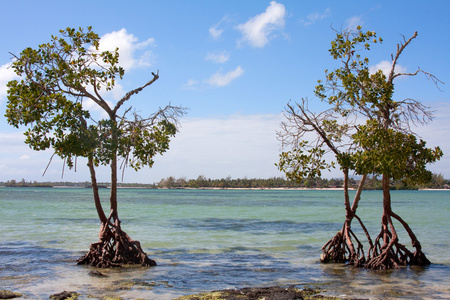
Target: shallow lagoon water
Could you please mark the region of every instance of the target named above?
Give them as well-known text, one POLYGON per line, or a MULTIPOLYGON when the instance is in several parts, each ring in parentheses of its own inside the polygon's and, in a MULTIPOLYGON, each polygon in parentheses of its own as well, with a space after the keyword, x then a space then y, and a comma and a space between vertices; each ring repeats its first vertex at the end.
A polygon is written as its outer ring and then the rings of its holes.
MULTIPOLYGON (((109 277, 99 278, 89 276, 90 267, 75 265, 75 260, 87 251, 90 243, 97 241, 99 225, 90 189, 32 188, 0 188, 0 288, 20 292, 28 299, 48 299, 49 295, 68 290, 82 292, 82 297, 119 296, 125 299, 172 299, 178 296, 220 289, 259 286, 290 285, 320 287, 327 291, 323 294, 344 297, 362 297, 370 299, 450 299, 450 191, 392 191, 393 207, 410 225, 418 237, 426 254, 433 264, 424 268, 414 267, 400 270, 378 271, 359 269, 342 265, 318 263, 322 246, 341 228, 344 216, 341 191, 319 190, 171 190, 119 189, 119 212, 124 230, 133 238, 140 241, 147 254, 159 264, 153 268, 131 268, 100 270, 109 277)), ((381 211, 381 191, 365 191, 358 211, 373 236, 378 234, 381 211)), ((409 246, 409 237, 401 230, 400 240, 409 246)), ((101 195, 107 201, 109 190, 101 189, 101 195)))

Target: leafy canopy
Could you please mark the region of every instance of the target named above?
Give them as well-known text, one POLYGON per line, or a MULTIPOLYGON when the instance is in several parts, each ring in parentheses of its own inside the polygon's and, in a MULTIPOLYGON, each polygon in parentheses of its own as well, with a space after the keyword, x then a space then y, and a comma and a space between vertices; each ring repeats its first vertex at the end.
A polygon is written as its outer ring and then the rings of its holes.
POLYGON ((8 83, 8 99, 6 115, 8 122, 15 127, 24 126, 28 127, 25 141, 33 150, 43 150, 51 148, 71 167, 74 163, 74 158, 79 156, 92 158, 96 165, 102 164, 107 165, 118 156, 124 159, 125 165, 129 165, 136 170, 146 165, 151 166, 155 155, 166 151, 169 145, 170 137, 176 134, 176 119, 186 111, 180 107, 167 106, 147 118, 143 118, 135 114, 132 120, 127 119, 131 109, 127 109, 121 117, 117 115, 119 109, 132 95, 136 94, 159 78, 158 74, 153 74, 153 78, 143 86, 128 93, 113 106, 103 98, 102 91, 114 88, 117 79, 122 79, 125 71, 118 65, 119 59, 118 47, 113 51, 99 51, 100 38, 89 26, 87 30, 68 28, 60 31, 60 36, 52 36, 49 43, 39 45, 37 49, 27 48, 18 55, 12 65, 17 75, 21 76, 21 80, 13 80, 8 83), (88 100, 92 101, 108 114, 106 119, 93 120, 89 111, 82 103, 88 100))
POLYGON ((328 152, 334 152, 336 161, 341 168, 353 170, 361 175, 370 173, 387 175, 394 179, 403 179, 412 183, 427 182, 431 177, 431 173, 426 169, 426 165, 440 159, 442 152, 439 147, 432 149, 426 148, 426 142, 417 139, 409 125, 417 123, 423 124, 431 120, 431 112, 419 101, 412 99, 394 100, 394 79, 399 76, 415 76, 421 71, 435 82, 439 81, 432 75, 420 69, 413 73, 395 73, 395 66, 405 47, 417 36, 417 32, 408 40, 397 46, 397 52, 392 57, 392 66, 389 74, 385 75, 381 70, 371 74, 369 70, 369 59, 361 55, 361 51, 370 51, 371 45, 384 41, 372 31, 363 32, 360 26, 355 31, 351 30, 336 33, 336 38, 331 43, 330 53, 333 59, 340 61, 341 67, 333 71, 325 70, 325 81, 319 80, 314 93, 320 100, 329 104, 331 108, 318 114, 309 111, 305 100, 295 108, 289 104, 285 115, 289 121, 281 125, 283 129, 281 135, 283 143, 292 147, 291 151, 283 152, 280 156, 279 169, 285 172, 288 178, 300 180, 304 177, 321 176, 321 171, 333 167, 333 163, 327 163, 324 154, 328 152))

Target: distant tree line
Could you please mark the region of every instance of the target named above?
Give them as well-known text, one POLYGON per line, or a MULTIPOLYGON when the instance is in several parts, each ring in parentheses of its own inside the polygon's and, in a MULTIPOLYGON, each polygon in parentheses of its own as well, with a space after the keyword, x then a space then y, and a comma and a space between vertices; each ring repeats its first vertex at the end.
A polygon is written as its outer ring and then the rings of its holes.
MULTIPOLYGON (((62 187, 85 188, 92 188, 91 182, 86 181, 86 182, 53 182, 48 181, 48 182, 27 181, 23 178, 21 181, 11 180, 4 182, 0 182, 0 186, 13 187, 62 187)), ((122 187, 131 188, 135 187, 138 188, 156 188, 156 184, 129 183, 118 183, 118 187, 122 187)), ((109 188, 111 183, 105 183, 99 182, 98 185, 99 188, 109 188)))
POLYGON ((254 178, 250 179, 246 178, 241 178, 233 179, 230 177, 219 179, 211 179, 201 175, 196 179, 190 179, 169 177, 161 180, 157 185, 158 188, 299 188, 303 187, 318 188, 322 188, 341 187, 343 183, 341 179, 321 179, 323 178, 309 179, 305 178, 303 182, 299 183, 280 177, 273 177, 266 179, 262 179, 254 178))
MULTIPOLYGON (((243 178, 233 179, 229 176, 221 179, 211 179, 201 175, 196 179, 176 178, 171 176, 161 180, 157 183, 146 184, 138 183, 118 183, 118 188, 162 188, 166 189, 197 188, 262 188, 342 188, 343 184, 343 179, 339 178, 325 179, 327 178, 306 178, 300 183, 295 182, 281 177, 273 177, 266 179, 250 178, 243 178)), ((63 187, 61 186, 84 188, 91 188, 90 182, 47 182, 27 181, 23 178, 21 181, 11 180, 4 182, 0 182, 0 186, 13 187, 63 187)), ((391 189, 401 190, 426 188, 433 189, 450 189, 450 179, 444 179, 443 174, 433 174, 432 179, 428 184, 423 185, 409 186, 400 181, 391 181, 391 189)), ((381 179, 374 177, 366 181, 363 189, 370 190, 382 190, 382 184, 381 179)), ((350 178, 350 182, 351 187, 356 187, 359 181, 357 178, 350 178)), ((109 183, 100 183, 97 185, 101 188, 109 187, 109 183)))
POLYGON ((49 182, 39 182, 35 181, 31 182, 32 181, 28 182, 24 179, 20 180, 22 181, 17 181, 13 179, 6 182, 0 182, 1 187, 2 186, 13 187, 53 187, 53 184, 49 182))
MULTIPOLYGON (((156 188, 166 188, 170 189, 177 188, 343 188, 343 179, 339 178, 325 179, 327 178, 304 178, 300 183, 280 177, 273 177, 266 179, 252 178, 254 179, 243 178, 233 179, 230 177, 219 179, 211 179, 201 175, 196 179, 192 179, 168 177, 156 184, 156 188)), ((450 188, 450 180, 444 178, 442 174, 433 174, 432 179, 429 183, 422 185, 418 185, 410 186, 399 180, 391 182, 391 188, 399 190, 428 188, 435 189, 445 189, 450 188)), ((364 189, 369 190, 382 190, 382 183, 380 178, 374 177, 365 182, 364 189)), ((350 178, 349 183, 352 187, 356 187, 359 181, 358 179, 350 178)))

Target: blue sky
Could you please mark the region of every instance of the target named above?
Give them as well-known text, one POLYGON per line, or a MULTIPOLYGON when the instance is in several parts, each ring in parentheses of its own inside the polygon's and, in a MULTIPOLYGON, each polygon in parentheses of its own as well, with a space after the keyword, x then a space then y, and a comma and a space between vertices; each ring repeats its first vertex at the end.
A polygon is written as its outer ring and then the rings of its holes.
MULTIPOLYGON (((129 168, 125 173, 124 182, 156 182, 168 176, 192 178, 202 175, 212 178, 243 178, 283 176, 274 165, 281 149, 275 135, 282 120, 282 110, 288 101, 308 97, 312 103, 310 108, 320 110, 321 104, 312 96, 317 80, 323 78, 324 71, 338 66, 327 53, 334 34, 332 29, 351 28, 361 25, 366 30, 374 31, 385 40, 383 44, 376 46, 368 53, 372 66, 381 66, 382 61, 389 61, 403 35, 409 37, 418 30, 418 37, 405 51, 398 64, 407 71, 415 71, 418 67, 432 73, 445 83, 439 90, 423 76, 402 79, 397 82, 395 95, 398 99, 408 97, 420 100, 435 110, 435 120, 427 126, 415 129, 430 146, 440 145, 444 152, 444 158, 430 168, 450 179, 449 104, 450 64, 449 1, 260 1, 253 0, 233 1, 19 1, 0 1, 0 111, 4 112, 6 101, 6 82, 13 78, 9 66, 13 52, 17 54, 26 47, 33 47, 46 42, 62 28, 91 26, 102 38, 104 47, 119 46, 121 61, 127 72, 114 93, 108 95, 112 102, 128 91, 141 85, 151 78, 151 72, 159 71, 160 79, 128 103, 145 115, 168 103, 189 107, 189 114, 180 120, 182 127, 165 156, 157 158, 154 167, 137 173, 129 168)), ((41 181, 87 181, 89 177, 84 162, 78 162, 77 172, 66 170, 61 180, 62 162, 54 159, 45 176, 41 176, 51 156, 52 152, 32 152, 23 142, 23 128, 18 130, 8 126, 2 112, 0 116, 0 181, 23 179, 41 181)), ((98 175, 100 181, 109 181, 108 169, 101 169, 98 175)), ((328 177, 339 177, 340 173, 336 171, 324 175, 328 177)))

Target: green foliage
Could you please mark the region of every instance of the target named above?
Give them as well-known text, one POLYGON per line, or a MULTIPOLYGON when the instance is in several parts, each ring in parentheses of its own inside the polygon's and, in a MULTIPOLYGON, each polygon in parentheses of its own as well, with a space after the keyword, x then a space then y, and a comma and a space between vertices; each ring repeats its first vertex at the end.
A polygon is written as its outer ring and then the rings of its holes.
POLYGON ((431 113, 421 102, 411 99, 394 100, 394 79, 402 75, 413 76, 420 72, 424 73, 435 82, 439 81, 432 75, 421 70, 408 74, 395 74, 395 65, 404 48, 417 36, 417 32, 409 39, 398 45, 396 54, 392 56, 393 60, 390 72, 387 76, 380 70, 370 75, 369 70, 369 58, 362 56, 361 52, 370 50, 372 45, 383 41, 372 31, 364 32, 359 25, 356 31, 348 30, 336 33, 336 38, 331 43, 330 53, 333 59, 340 61, 341 67, 333 71, 325 70, 325 81, 319 80, 314 93, 321 101, 330 105, 329 109, 319 114, 314 114, 304 108, 306 104, 298 105, 299 110, 295 112, 289 104, 287 114, 290 125, 283 127, 294 130, 287 135, 303 137, 307 131, 316 133, 316 138, 308 142, 304 140, 291 142, 292 150, 281 154, 278 166, 289 178, 299 180, 304 177, 321 176, 321 170, 328 169, 331 165, 324 160, 325 147, 334 152, 337 164, 343 169, 353 170, 358 174, 383 174, 394 180, 402 180, 410 184, 423 183, 431 180, 432 174, 426 169, 427 165, 440 159, 443 155, 439 146, 433 149, 427 148, 424 141, 418 140, 410 128, 410 123, 425 123, 431 119, 431 113))
POLYGON ((393 85, 386 83, 386 76, 380 71, 370 75, 369 68, 369 59, 361 56, 360 51, 369 50, 372 43, 382 42, 382 38, 377 38, 376 33, 371 31, 363 32, 360 25, 356 31, 351 31, 337 32, 335 40, 331 42, 331 47, 329 51, 333 58, 342 62, 342 67, 333 71, 325 70, 325 82, 319 80, 315 90, 315 94, 321 101, 325 101, 334 106, 334 110, 342 115, 342 117, 346 117, 352 113, 360 114, 364 114, 369 117, 367 109, 374 109, 378 102, 390 101, 393 91, 393 85))
POLYGON ((126 119, 126 112, 121 119, 116 114, 121 105, 133 95, 152 83, 159 76, 154 74, 154 78, 142 87, 128 93, 112 108, 100 95, 101 90, 109 90, 113 88, 117 79, 122 79, 125 71, 119 65, 119 50, 99 52, 100 37, 88 26, 87 31, 70 28, 60 31, 60 36, 51 36, 51 42, 40 45, 37 49, 27 48, 16 58, 12 66, 15 71, 23 79, 10 81, 8 85, 8 99, 6 115, 8 122, 15 127, 24 126, 28 127, 25 141, 33 150, 44 150, 52 148, 58 156, 64 159, 69 167, 73 166, 75 156, 91 157, 96 165, 107 165, 121 156, 126 164, 137 170, 144 166, 153 166, 153 156, 168 150, 170 138, 176 134, 176 118, 184 113, 184 109, 169 106, 147 119, 137 118, 131 121, 126 119), (89 111, 82 105, 88 98, 106 112, 108 119, 94 121, 89 111), (161 113, 167 111, 171 114, 161 113))
POLYGON ((90 112, 82 108, 82 99, 90 97, 89 88, 97 92, 103 87, 109 89, 113 87, 116 76, 122 77, 124 72, 122 68, 117 66, 118 60, 118 52, 98 52, 99 38, 89 27, 86 33, 81 28, 77 31, 71 27, 60 31, 61 37, 53 36, 50 43, 40 45, 38 49, 26 48, 15 61, 12 66, 17 74, 23 78, 19 81, 15 80, 8 82, 8 101, 6 115, 8 122, 15 127, 21 125, 30 126, 26 133, 26 142, 33 150, 42 150, 53 148, 56 154, 67 159, 68 165, 72 166, 72 156, 86 156, 102 142, 98 139, 96 126, 87 127, 86 122, 90 117, 90 112), (98 61, 99 57, 106 65, 101 66, 98 61))
POLYGON ((150 127, 138 122, 130 124, 122 129, 118 138, 118 144, 122 146, 118 150, 118 155, 126 158, 129 165, 137 171, 142 167, 147 165, 151 167, 154 163, 153 158, 156 154, 165 152, 169 147, 170 137, 175 135, 177 130, 175 125, 166 120, 162 120, 150 127))
POLYGON ((359 130, 353 137, 356 142, 361 146, 361 150, 357 151, 354 155, 355 165, 359 174, 366 173, 383 174, 387 175, 394 180, 402 180, 409 184, 416 184, 429 182, 432 177, 432 172, 426 169, 427 164, 434 162, 442 157, 443 153, 439 147, 432 149, 426 147, 426 142, 422 140, 418 140, 413 134, 404 133, 390 129, 385 129, 378 126, 376 122, 369 122, 365 125, 359 126, 359 130))
POLYGON ((302 182, 304 178, 310 178, 321 177, 323 170, 328 170, 334 167, 334 162, 328 163, 323 157, 325 150, 318 148, 303 150, 307 143, 307 141, 303 141, 299 146, 300 147, 289 151, 281 153, 279 163, 277 164, 278 168, 286 174, 286 177, 293 181, 302 182))

